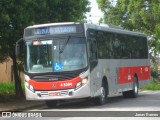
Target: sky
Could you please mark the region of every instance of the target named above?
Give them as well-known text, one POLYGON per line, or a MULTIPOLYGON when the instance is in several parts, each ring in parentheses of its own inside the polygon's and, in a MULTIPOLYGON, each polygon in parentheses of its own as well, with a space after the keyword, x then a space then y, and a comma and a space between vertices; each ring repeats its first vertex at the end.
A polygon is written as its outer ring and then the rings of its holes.
POLYGON ((87 21, 90 22, 94 23, 98 23, 99 19, 102 18, 103 18, 103 13, 98 9, 98 5, 96 1, 97 0, 88 0, 92 3, 90 3, 91 11, 90 12, 86 14, 87 18, 87 21))

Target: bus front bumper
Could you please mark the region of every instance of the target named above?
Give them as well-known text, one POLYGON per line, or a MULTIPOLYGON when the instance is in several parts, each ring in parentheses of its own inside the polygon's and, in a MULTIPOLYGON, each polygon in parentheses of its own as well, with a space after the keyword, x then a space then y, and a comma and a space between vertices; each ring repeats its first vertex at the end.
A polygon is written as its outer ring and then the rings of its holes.
POLYGON ((90 92, 89 85, 87 84, 83 86, 76 90, 74 89, 57 90, 55 91, 34 91, 34 92, 30 90, 26 87, 25 86, 26 99, 29 100, 61 100, 72 99, 83 98, 90 97, 90 92))

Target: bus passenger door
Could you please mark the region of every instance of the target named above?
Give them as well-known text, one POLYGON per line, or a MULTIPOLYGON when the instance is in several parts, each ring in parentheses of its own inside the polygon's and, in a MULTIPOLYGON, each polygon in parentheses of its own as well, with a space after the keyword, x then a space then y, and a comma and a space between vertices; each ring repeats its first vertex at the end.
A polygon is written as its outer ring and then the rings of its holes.
POLYGON ((89 42, 90 54, 89 52, 90 58, 89 56, 90 60, 89 58, 90 64, 90 82, 91 96, 95 95, 96 91, 97 93, 98 87, 99 87, 97 82, 101 82, 99 80, 99 71, 98 67, 97 52, 97 46, 96 39, 90 39, 89 42))

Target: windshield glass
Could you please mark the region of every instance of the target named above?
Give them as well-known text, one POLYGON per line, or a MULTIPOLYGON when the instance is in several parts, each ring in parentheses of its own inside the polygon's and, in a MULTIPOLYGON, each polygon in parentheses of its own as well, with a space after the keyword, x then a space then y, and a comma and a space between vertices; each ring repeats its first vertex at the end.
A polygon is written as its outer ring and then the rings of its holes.
POLYGON ((36 73, 53 72, 57 72, 68 71, 79 70, 84 68, 87 67, 87 60, 86 43, 84 38, 77 38, 69 37, 65 39, 41 40, 34 40, 31 42, 26 42, 27 49, 26 58, 26 66, 25 64, 26 71, 28 71, 30 73, 36 73))

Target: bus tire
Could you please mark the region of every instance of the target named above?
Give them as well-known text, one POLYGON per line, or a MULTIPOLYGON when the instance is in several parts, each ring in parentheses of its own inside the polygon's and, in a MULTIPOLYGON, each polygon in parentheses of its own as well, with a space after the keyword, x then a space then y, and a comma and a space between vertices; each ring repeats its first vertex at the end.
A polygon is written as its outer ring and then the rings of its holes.
POLYGON ((58 102, 57 101, 49 100, 47 101, 45 101, 47 107, 50 108, 56 107, 58 102))
POLYGON ((123 92, 123 97, 126 98, 136 98, 138 95, 139 84, 138 83, 138 79, 135 75, 134 77, 133 90, 123 92))
POLYGON ((108 99, 107 90, 105 83, 106 82, 103 82, 101 88, 101 92, 100 96, 99 96, 95 98, 94 99, 95 104, 97 105, 101 105, 105 104, 108 99))

